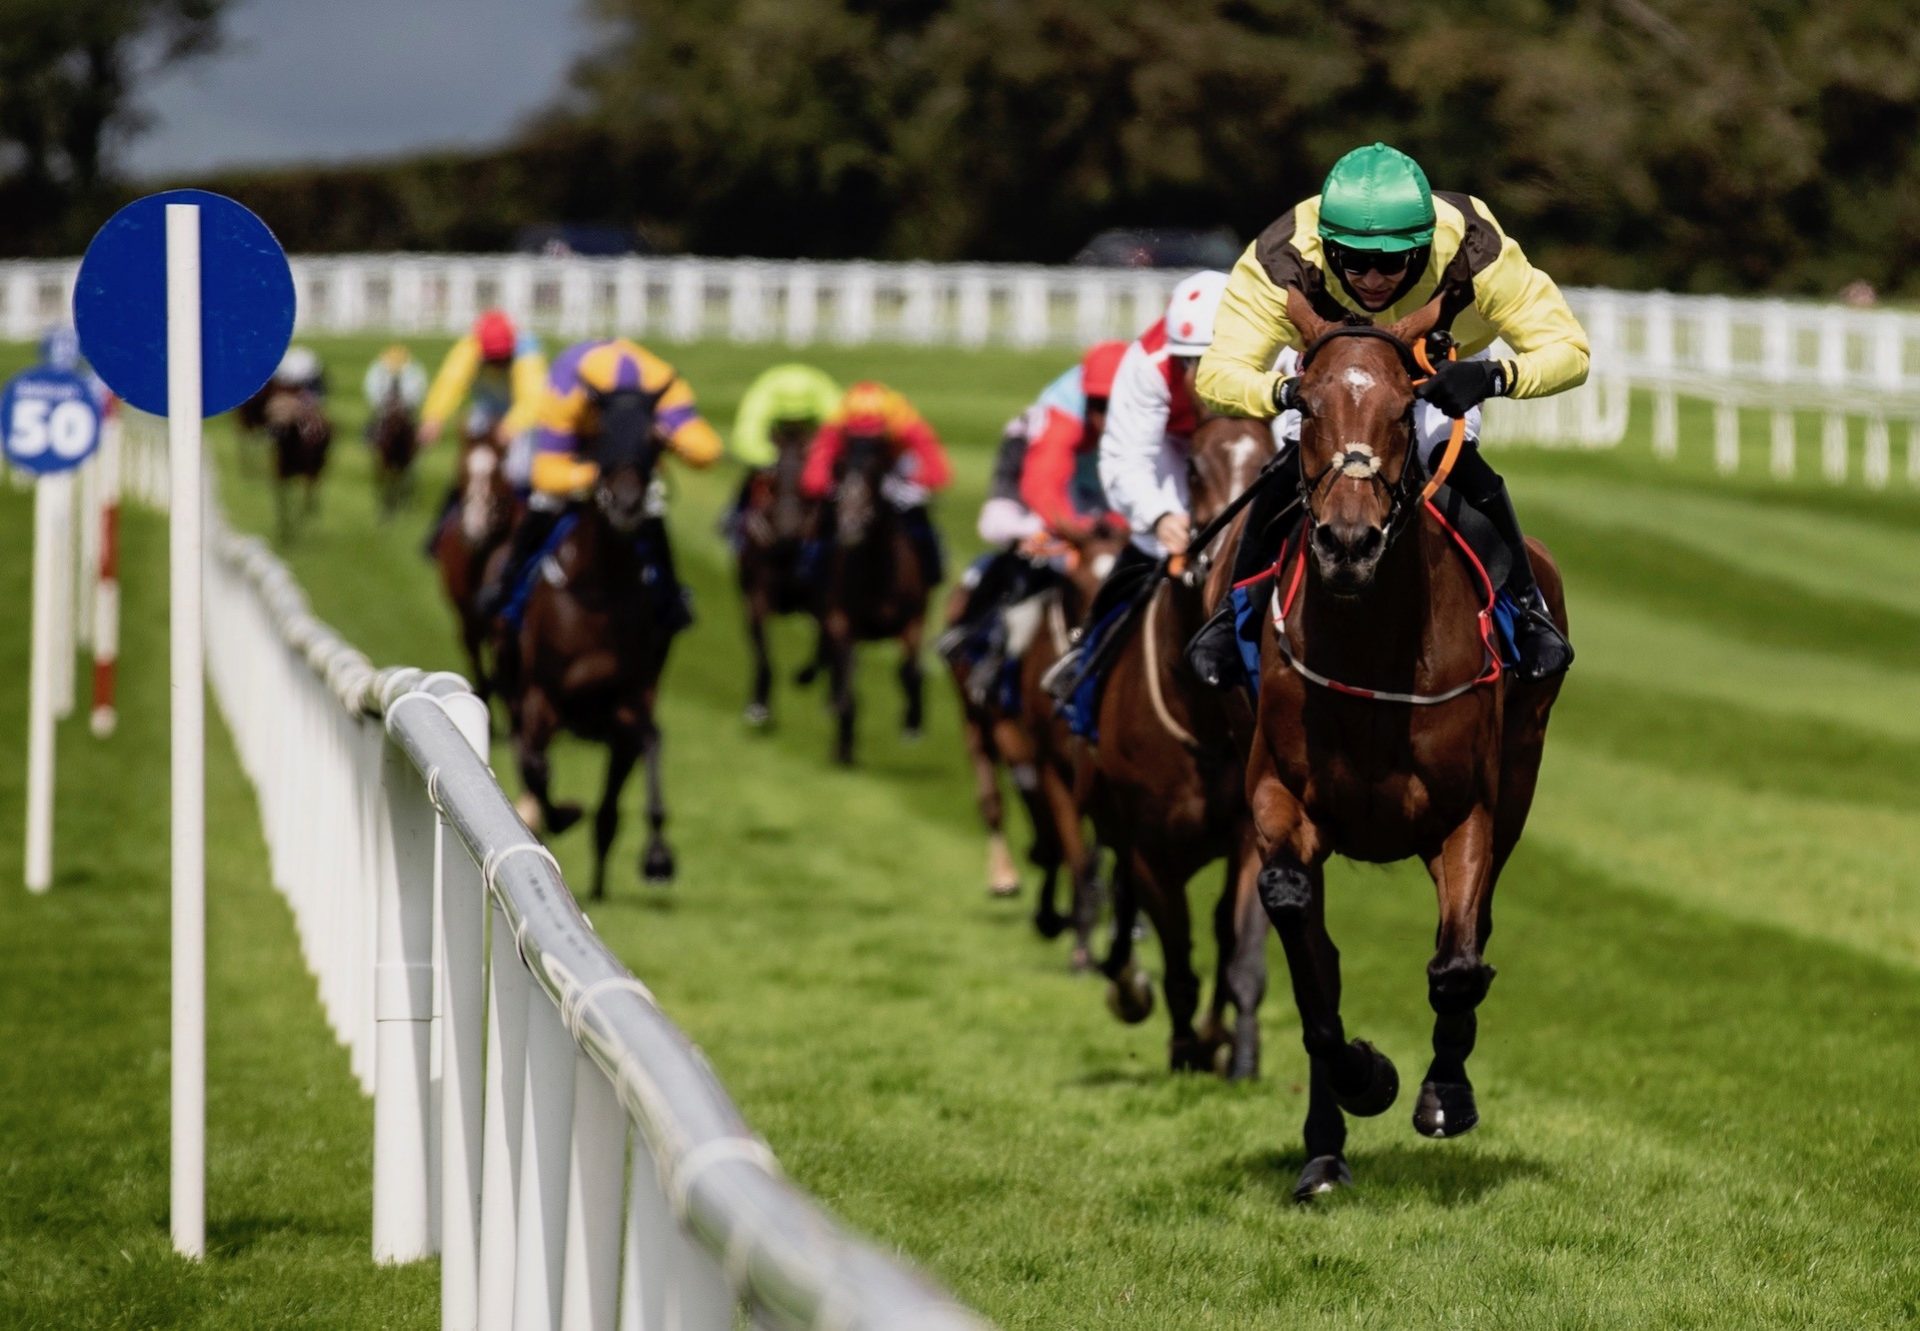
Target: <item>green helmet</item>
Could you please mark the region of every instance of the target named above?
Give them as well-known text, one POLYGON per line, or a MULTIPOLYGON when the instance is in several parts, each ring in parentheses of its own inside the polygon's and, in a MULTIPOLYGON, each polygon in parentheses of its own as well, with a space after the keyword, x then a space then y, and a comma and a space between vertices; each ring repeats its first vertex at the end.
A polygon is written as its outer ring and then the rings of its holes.
POLYGON ((1428 179, 1419 165, 1407 155, 1383 143, 1379 142, 1349 151, 1334 164, 1323 187, 1318 230, 1323 239, 1356 250, 1398 252, 1430 244, 1434 232, 1435 216, 1428 179))

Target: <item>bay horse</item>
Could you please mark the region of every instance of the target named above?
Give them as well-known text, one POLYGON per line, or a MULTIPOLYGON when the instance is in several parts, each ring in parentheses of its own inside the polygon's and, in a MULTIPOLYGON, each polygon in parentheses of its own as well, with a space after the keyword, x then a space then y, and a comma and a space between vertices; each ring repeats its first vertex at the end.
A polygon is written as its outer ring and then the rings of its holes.
MULTIPOLYGON (((1099 839, 1115 852, 1113 943, 1100 968, 1109 978, 1108 1005, 1125 1022, 1144 1021, 1151 1009, 1152 989, 1132 956, 1134 913, 1144 907, 1162 943, 1165 969, 1163 984, 1171 1029, 1168 1060, 1174 1071, 1221 1069, 1232 1080, 1257 1075, 1259 1056, 1258 1008, 1266 985, 1263 926, 1255 884, 1258 862, 1244 791, 1246 753, 1252 737, 1252 711, 1242 692, 1213 690, 1188 666, 1184 648, 1216 607, 1197 565, 1184 575, 1161 579, 1112 664, 1100 701, 1087 800, 1099 839), (1196 1030, 1200 983, 1191 961, 1192 928, 1186 893, 1188 881, 1208 863, 1225 858, 1223 887, 1212 919, 1219 961, 1207 1017, 1196 1030), (1230 1031, 1225 1016, 1229 1004, 1236 1010, 1230 1031)), ((1271 429, 1266 421, 1214 416, 1198 425, 1189 448, 1190 505, 1195 530, 1210 522, 1253 481, 1276 451, 1271 429)))
POLYGON ((649 490, 664 444, 653 427, 657 395, 623 389, 605 396, 594 459, 601 470, 590 500, 575 506, 575 520, 552 552, 531 569, 531 591, 511 652, 512 665, 499 671, 524 789, 519 811, 531 827, 557 835, 581 818, 581 806, 551 799, 548 745, 561 729, 609 748, 604 791, 596 816, 593 900, 605 895, 606 862, 619 825, 618 799, 637 760, 645 756, 649 831, 640 866, 645 881, 664 884, 675 876, 675 858, 664 836, 666 813, 661 780, 661 737, 654 707, 673 634, 661 627, 669 611, 663 597, 674 594, 657 575, 660 547, 667 539, 664 521, 649 511, 649 490))
MULTIPOLYGON (((992 896, 1013 896, 1019 891, 1019 874, 1006 838, 1000 773, 1006 770, 1027 812, 1034 836, 1029 859, 1042 873, 1032 922, 1043 938, 1056 938, 1071 925, 1076 935, 1070 965, 1078 971, 1091 965, 1091 937, 1102 901, 1098 878, 1099 844, 1083 832, 1085 817, 1077 787, 1085 756, 1041 681, 1070 648, 1070 626, 1080 621, 1128 536, 1101 523, 1086 533, 1050 537, 1048 545, 1064 555, 1065 570, 1047 589, 1006 609, 1011 700, 997 686, 984 698, 975 698, 969 686, 972 663, 956 657, 950 665, 961 707, 961 728, 975 782, 976 803, 988 832, 987 887, 992 896), (1069 913, 1058 907, 1058 879, 1062 866, 1069 868, 1072 891, 1069 913)), ((965 614, 968 589, 961 585, 949 597, 948 622, 955 623, 965 614)))
POLYGON ((418 448, 417 414, 397 390, 387 394, 368 424, 367 439, 374 456, 374 479, 380 515, 383 521, 390 520, 411 498, 413 483, 412 467, 418 448))
POLYGON ((297 524, 292 488, 298 484, 303 493, 297 517, 310 519, 318 510, 318 484, 325 468, 334 430, 319 395, 304 387, 290 387, 269 383, 260 409, 273 452, 277 528, 282 542, 292 538, 297 524))
POLYGON ((737 518, 737 578, 745 611, 749 641, 754 660, 754 677, 743 719, 755 728, 769 724, 773 669, 765 636, 768 618, 811 610, 814 597, 812 586, 801 576, 802 550, 817 505, 802 494, 800 481, 814 427, 808 422, 780 422, 770 434, 777 453, 774 465, 755 474, 748 482, 737 518))
MULTIPOLYGON (((1303 531, 1277 562, 1272 614, 1263 616, 1257 738, 1246 770, 1246 788, 1259 855, 1258 895, 1285 948, 1311 1066, 1304 1167, 1294 1193, 1301 1201, 1350 1183, 1344 1114, 1381 1114, 1394 1103, 1399 1079, 1391 1061, 1366 1041, 1347 1039, 1340 1013, 1339 958, 1324 921, 1324 864, 1334 854, 1372 863, 1419 857, 1434 879, 1439 909, 1436 949, 1427 967, 1433 1053, 1412 1116, 1415 1130, 1434 1139, 1457 1136, 1476 1126, 1478 1113, 1465 1065, 1478 1033, 1476 1012, 1495 973, 1484 960, 1495 884, 1523 829, 1533 798, 1558 677, 1531 684, 1500 668, 1488 621, 1495 583, 1421 489, 1425 472, 1412 441, 1417 354, 1443 314, 1437 301, 1389 328, 1327 322, 1295 295, 1288 314, 1307 343, 1300 380, 1303 531)), ((1559 628, 1567 630, 1561 577, 1544 546, 1529 542, 1536 579, 1559 628)))
POLYGON ((819 651, 829 674, 830 706, 836 720, 834 759, 841 765, 853 764, 857 706, 854 688, 855 652, 859 642, 895 639, 901 648, 898 676, 905 700, 902 728, 908 738, 918 738, 923 724, 924 678, 919 658, 930 586, 902 517, 883 494, 883 483, 894 462, 882 440, 849 437, 831 500, 823 507, 815 530, 825 529, 829 538, 818 611, 820 626, 819 651))
POLYGON ((475 605, 492 561, 504 557, 505 543, 518 512, 518 500, 506 474, 505 452, 490 425, 466 430, 456 468, 456 499, 452 511, 442 522, 433 539, 431 551, 445 595, 454 610, 459 636, 469 661, 475 692, 484 700, 490 696, 494 684, 485 653, 492 626, 475 605))

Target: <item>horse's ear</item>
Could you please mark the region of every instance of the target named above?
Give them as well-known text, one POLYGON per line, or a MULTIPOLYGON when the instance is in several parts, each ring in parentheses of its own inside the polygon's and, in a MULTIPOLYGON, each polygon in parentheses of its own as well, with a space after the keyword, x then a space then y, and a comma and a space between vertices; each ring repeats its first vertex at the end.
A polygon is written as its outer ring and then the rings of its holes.
POLYGON ((1335 326, 1333 322, 1323 318, 1314 310, 1309 299, 1297 289, 1288 288, 1286 297, 1287 317, 1299 333, 1303 346, 1310 346, 1335 326))
POLYGON ((1387 330, 1408 346, 1417 346, 1438 326, 1442 311, 1442 298, 1437 296, 1427 304, 1394 324, 1387 330))

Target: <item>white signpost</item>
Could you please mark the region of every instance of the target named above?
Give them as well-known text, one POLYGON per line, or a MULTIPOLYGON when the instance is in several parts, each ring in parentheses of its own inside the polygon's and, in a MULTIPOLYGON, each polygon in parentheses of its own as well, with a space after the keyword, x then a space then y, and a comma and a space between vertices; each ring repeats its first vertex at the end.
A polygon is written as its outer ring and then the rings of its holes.
POLYGON ((176 1250, 196 1258, 204 1255, 205 951, 203 556, 202 417, 234 408, 266 382, 290 339, 294 306, 292 278, 284 254, 264 224, 240 205, 219 195, 182 189, 140 199, 113 216, 90 244, 75 287, 74 313, 83 351, 107 385, 135 408, 167 416, 170 460, 172 1012, 170 1226, 176 1250))
POLYGON ((52 884, 55 765, 55 725, 63 693, 70 697, 73 666, 71 630, 73 587, 71 575, 73 471, 92 454, 99 440, 99 416, 89 386, 74 373, 43 366, 16 375, 0 394, 0 428, 8 463, 36 476, 35 486, 28 728, 28 767, 24 881, 30 892, 45 893, 52 884))

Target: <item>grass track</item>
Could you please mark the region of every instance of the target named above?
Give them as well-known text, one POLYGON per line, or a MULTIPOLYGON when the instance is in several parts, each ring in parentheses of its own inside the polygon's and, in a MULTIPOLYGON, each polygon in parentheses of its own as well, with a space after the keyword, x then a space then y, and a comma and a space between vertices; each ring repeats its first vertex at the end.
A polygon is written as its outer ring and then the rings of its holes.
MULTIPOLYGON (((1028 903, 989 903, 980 889, 983 855, 943 687, 923 746, 897 742, 890 662, 866 654, 861 770, 832 771, 818 699, 782 688, 772 736, 741 730, 745 667, 725 558, 712 529, 734 477, 677 475, 676 546, 703 612, 669 669, 664 722, 682 882, 666 894, 638 887, 631 826, 597 926, 696 1038, 793 1174, 853 1223, 909 1252, 1006 1327, 1862 1327, 1920 1322, 1919 1194, 1920 838, 1912 814, 1920 756, 1920 601, 1913 594, 1920 502, 1904 484, 1884 494, 1711 475, 1702 420, 1683 418, 1683 459, 1655 465, 1639 441, 1604 455, 1503 454, 1524 515, 1562 558, 1581 661, 1557 711, 1534 825, 1506 877, 1490 957, 1500 967, 1474 1063, 1485 1125, 1461 1142, 1423 1142, 1396 1110, 1353 1127, 1354 1193, 1309 1212, 1287 1205, 1304 1105, 1302 1058, 1276 949, 1264 1079, 1246 1088, 1164 1073, 1162 1024, 1123 1029, 1023 922, 1028 903)), ((427 1276, 364 1263, 368 1114, 325 1036, 276 902, 246 874, 262 862, 251 822, 224 819, 213 894, 214 959, 231 977, 216 1010, 215 1065, 249 1070, 216 1096, 213 1144, 249 1143, 210 1194, 215 1233, 241 1215, 232 1257, 193 1274, 164 1258, 163 859, 155 859, 164 812, 164 689, 150 678, 125 741, 148 777, 83 845, 113 889, 58 891, 38 925, 8 932, 6 1031, 38 1073, 0 1098, 9 1145, 28 1139, 35 1194, 8 1187, 4 1297, 33 1310, 72 1286, 179 1309, 214 1296, 246 1302, 248 1322, 299 1322, 303 1298, 419 1322, 427 1276), (66 1017, 43 975, 14 1001, 24 966, 66 935, 70 966, 97 985, 102 1008, 66 1017), (100 1031, 130 1042, 111 1098, 99 1094, 100 1031), (124 1273, 104 1261, 129 1232, 144 1246, 124 1273), (19 1198, 53 1191, 77 1220, 19 1198), (64 1014, 47 1033, 19 1012, 64 1014)), ((345 410, 325 515, 290 555, 318 610, 379 661, 457 666, 449 620, 415 548, 446 457, 432 458, 415 517, 390 529, 373 523, 355 414, 345 410)), ((1434 917, 1423 873, 1336 868, 1329 912, 1346 960, 1347 1022, 1417 1076, 1429 1029, 1422 974, 1434 917)), ((963 481, 943 513, 961 550, 998 424, 1056 369, 1053 356, 844 350, 819 358, 838 374, 878 371, 913 394, 955 445, 963 481)), ((701 345, 667 349, 721 423, 766 352, 701 345)), ((557 764, 563 792, 597 795, 597 758, 570 747, 557 764)), ((157 664, 158 565, 128 595, 157 664)), ((326 343, 345 397, 374 343, 326 343)), ((229 507, 258 526, 265 498, 229 475, 229 507)), ((242 805, 230 756, 213 763, 217 808, 242 805)), ((577 878, 588 846, 576 832, 555 848, 577 878)), ((776 648, 793 664, 804 635, 787 625, 776 648)))

